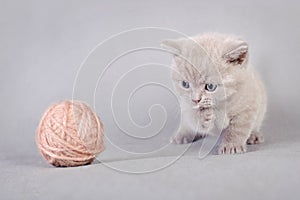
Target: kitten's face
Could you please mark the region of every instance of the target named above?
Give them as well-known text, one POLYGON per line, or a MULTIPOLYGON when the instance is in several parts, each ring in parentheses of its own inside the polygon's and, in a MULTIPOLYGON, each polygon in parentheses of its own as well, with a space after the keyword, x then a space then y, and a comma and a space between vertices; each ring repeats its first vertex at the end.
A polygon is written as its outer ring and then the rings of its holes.
POLYGON ((163 45, 172 50, 174 54, 174 65, 172 74, 172 78, 176 89, 183 103, 191 108, 196 109, 213 108, 219 105, 236 92, 239 76, 239 71, 244 70, 246 66, 248 55, 248 44, 241 40, 234 38, 229 38, 219 35, 203 35, 205 36, 196 37, 189 39, 167 40, 163 42, 163 45))
POLYGON ((174 69, 172 73, 172 77, 174 85, 183 103, 193 109, 199 109, 210 108, 214 107, 224 100, 225 97, 223 85, 218 71, 215 67, 213 63, 207 58, 203 57, 201 58, 198 53, 195 60, 194 58, 189 59, 193 64, 183 58, 179 57, 175 57, 175 64, 174 69))

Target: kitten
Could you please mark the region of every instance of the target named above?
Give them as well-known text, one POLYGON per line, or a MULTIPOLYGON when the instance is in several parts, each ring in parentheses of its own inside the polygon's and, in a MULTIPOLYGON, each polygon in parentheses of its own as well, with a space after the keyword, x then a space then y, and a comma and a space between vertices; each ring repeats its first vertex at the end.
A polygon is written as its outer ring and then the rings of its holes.
POLYGON ((263 138, 259 131, 266 111, 267 99, 264 87, 259 77, 249 63, 249 57, 248 44, 238 37, 211 33, 188 38, 183 38, 175 40, 166 40, 162 42, 163 46, 169 48, 174 54, 174 58, 172 74, 172 79, 180 100, 182 112, 182 120, 178 132, 171 138, 171 142, 178 144, 183 144, 192 142, 208 134, 211 134, 214 128, 218 129, 222 131, 223 138, 218 150, 218 154, 233 154, 246 152, 246 143, 251 144, 255 144, 263 142, 263 138))

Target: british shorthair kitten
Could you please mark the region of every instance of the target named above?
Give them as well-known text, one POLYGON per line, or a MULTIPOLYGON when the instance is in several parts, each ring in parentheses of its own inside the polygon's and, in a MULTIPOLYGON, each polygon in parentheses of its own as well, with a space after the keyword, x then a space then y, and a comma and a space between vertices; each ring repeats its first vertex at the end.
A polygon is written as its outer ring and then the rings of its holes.
POLYGON ((211 33, 188 38, 182 38, 174 40, 166 40, 162 42, 163 46, 171 50, 174 56, 172 75, 172 79, 180 100, 182 115, 181 123, 178 132, 171 138, 171 142, 178 144, 183 144, 192 142, 206 135, 211 134, 214 128, 222 132, 223 138, 218 150, 218 154, 233 154, 246 152, 246 144, 254 144, 263 142, 263 138, 259 131, 266 111, 267 99, 263 84, 259 77, 249 63, 249 58, 248 43, 237 37, 211 33))

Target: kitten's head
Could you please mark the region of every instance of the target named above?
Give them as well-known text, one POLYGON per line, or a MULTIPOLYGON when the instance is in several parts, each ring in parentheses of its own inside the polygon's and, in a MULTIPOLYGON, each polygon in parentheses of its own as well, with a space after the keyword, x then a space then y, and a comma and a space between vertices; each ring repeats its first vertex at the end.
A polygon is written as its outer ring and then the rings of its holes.
POLYGON ((216 34, 207 34, 189 38, 183 38, 175 40, 167 40, 163 41, 162 46, 169 48, 174 55, 174 64, 172 74, 172 78, 176 89, 184 104, 195 109, 201 109, 214 107, 223 102, 237 91, 238 82, 242 80, 243 72, 247 66, 248 58, 248 44, 238 38, 216 34))

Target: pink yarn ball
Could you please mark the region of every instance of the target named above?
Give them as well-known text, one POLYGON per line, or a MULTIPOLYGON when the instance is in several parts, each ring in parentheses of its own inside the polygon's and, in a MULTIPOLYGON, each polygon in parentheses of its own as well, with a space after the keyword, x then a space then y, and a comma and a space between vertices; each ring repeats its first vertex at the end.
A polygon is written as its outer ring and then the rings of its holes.
POLYGON ((103 125, 97 116, 87 104, 79 101, 71 101, 68 100, 59 102, 49 107, 44 114, 40 122, 37 132, 36 140, 38 148, 43 157, 51 164, 58 167, 78 166, 83 165, 90 164, 100 152, 104 151, 104 140, 103 142, 104 132, 103 125))

